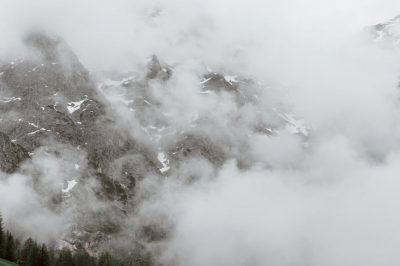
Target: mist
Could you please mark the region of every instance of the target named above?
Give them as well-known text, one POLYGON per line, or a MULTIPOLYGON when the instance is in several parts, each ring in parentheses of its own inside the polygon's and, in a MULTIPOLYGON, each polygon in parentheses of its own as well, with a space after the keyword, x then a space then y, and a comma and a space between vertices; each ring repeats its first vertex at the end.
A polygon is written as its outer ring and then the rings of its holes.
MULTIPOLYGON (((63 246, 73 237, 74 228, 94 219, 112 221, 120 230, 98 246, 111 250, 133 250, 137 243, 151 255, 155 265, 303 265, 348 266, 399 265, 400 257, 397 247, 400 243, 400 199, 398 174, 400 170, 400 125, 399 92, 400 56, 398 47, 373 40, 368 27, 389 20, 400 13, 400 2, 390 0, 347 1, 287 0, 279 1, 177 0, 56 1, 0 0, 0 63, 32 56, 23 40, 27 32, 38 29, 63 38, 89 72, 106 108, 105 116, 113 121, 112 127, 132 139, 150 156, 130 153, 119 157, 105 173, 123 184, 124 162, 134 162, 134 172, 140 174, 131 200, 123 204, 114 199, 98 198, 101 185, 90 165, 86 148, 50 141, 37 148, 15 173, 2 173, 0 177, 0 208, 6 224, 19 234, 63 246), (203 90, 209 73, 221 74, 228 84, 239 84, 239 93, 203 90), (177 150, 193 136, 205 147, 190 157, 179 157, 177 150), (165 74, 149 78, 153 55, 159 60, 165 74), (162 236, 155 240, 143 235, 143 227, 150 227, 162 236), (71 180, 78 180, 70 195, 60 197, 60 191, 67 188, 71 180), (137 82, 142 90, 130 91, 121 81, 137 82), (158 164, 161 173, 146 171, 147 164, 158 164), (150 102, 147 107, 135 107, 139 96, 150 102)), ((13 114, 0 115, 6 121, 13 114)))

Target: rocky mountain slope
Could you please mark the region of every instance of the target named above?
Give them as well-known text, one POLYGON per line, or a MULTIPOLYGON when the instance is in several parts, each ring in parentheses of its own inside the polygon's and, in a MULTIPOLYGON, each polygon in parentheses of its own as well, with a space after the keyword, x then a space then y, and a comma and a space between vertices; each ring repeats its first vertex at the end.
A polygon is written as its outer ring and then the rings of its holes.
MULTIPOLYGON (((137 75, 114 79, 95 80, 66 43, 60 37, 50 37, 40 32, 32 32, 24 40, 30 51, 30 55, 0 66, 0 141, 1 145, 0 160, 0 170, 9 173, 25 173, 32 177, 33 186, 41 193, 50 211, 62 213, 64 209, 71 210, 73 217, 68 229, 59 239, 59 245, 74 249, 83 248, 94 254, 113 241, 133 219, 136 205, 140 199, 136 184, 149 176, 161 178, 173 178, 183 164, 191 160, 204 160, 217 168, 221 166, 228 160, 235 159, 242 168, 250 167, 253 163, 248 158, 248 135, 274 136, 281 131, 288 131, 298 136, 305 145, 309 138, 310 130, 302 121, 272 106, 266 108, 259 105, 258 94, 263 85, 248 78, 242 78, 206 70, 198 75, 198 95, 216 105, 215 109, 193 114, 182 123, 177 123, 176 116, 179 112, 174 105, 168 106, 163 98, 174 94, 170 90, 173 86, 175 71, 171 66, 161 63, 155 55, 150 58, 146 69, 137 75), (36 156, 47 156, 64 159, 62 189, 46 188, 46 182, 32 165, 35 161, 36 156), (228 121, 221 121, 218 115, 220 101, 230 102, 228 121), (241 129, 229 131, 230 126, 241 129), (245 117, 249 114, 253 115, 250 120, 245 117), (215 136, 215 131, 223 133, 215 136)), ((115 248, 133 265, 147 265, 152 263, 146 247, 150 243, 157 243, 168 237, 168 229, 146 222, 139 225, 134 234, 127 236, 129 243, 128 250, 115 248)), ((199 177, 193 171, 187 180, 194 180, 199 177)))

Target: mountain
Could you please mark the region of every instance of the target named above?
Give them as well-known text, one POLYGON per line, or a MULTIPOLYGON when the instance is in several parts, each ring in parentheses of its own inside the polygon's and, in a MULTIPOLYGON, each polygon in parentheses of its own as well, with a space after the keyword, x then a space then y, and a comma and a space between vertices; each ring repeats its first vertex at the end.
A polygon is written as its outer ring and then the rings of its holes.
POLYGON ((387 21, 369 27, 369 29, 372 35, 375 42, 386 43, 384 42, 389 43, 393 46, 398 48, 400 44, 400 15, 399 15, 387 21))
MULTIPOLYGON (((207 70, 198 74, 198 97, 216 104, 216 111, 200 107, 204 113, 182 114, 172 100, 175 93, 166 85, 174 82, 174 75, 178 75, 173 67, 160 61, 158 57, 153 54, 141 74, 114 79, 96 80, 82 64, 76 55, 63 39, 46 35, 42 32, 32 32, 23 39, 31 52, 26 58, 21 58, 0 66, 0 141, 1 145, 0 160, 0 169, 10 174, 20 172, 31 176, 36 190, 40 192, 51 211, 62 213, 64 209, 72 210, 74 218, 65 234, 59 237, 59 245, 77 249, 83 248, 91 254, 96 254, 114 238, 118 238, 134 218, 139 198, 136 184, 151 175, 160 179, 173 177, 173 173, 190 160, 204 160, 217 168, 234 158, 242 168, 251 167, 252 163, 244 153, 248 152, 246 147, 249 135, 273 136, 286 130, 298 136, 306 144, 311 132, 307 124, 273 105, 266 109, 260 105, 259 92, 264 86, 254 80, 207 70), (57 190, 46 190, 46 184, 30 165, 41 153, 61 159, 66 153, 83 154, 82 158, 76 155, 68 157, 71 167, 64 179, 64 188, 57 190), (229 121, 221 121, 219 115, 221 108, 219 101, 227 101, 229 121), (251 120, 246 119, 247 108, 251 108, 254 116, 251 120), (176 122, 176 116, 187 117, 176 122), (231 132, 228 127, 236 127, 231 132), (219 136, 214 132, 223 132, 219 136)), ((162 242, 168 235, 168 226, 163 227, 158 224, 145 223, 140 225, 123 249, 115 248, 120 255, 141 265, 149 265, 151 261, 147 248, 148 244, 162 242)), ((199 178, 193 173, 192 180, 199 178)))

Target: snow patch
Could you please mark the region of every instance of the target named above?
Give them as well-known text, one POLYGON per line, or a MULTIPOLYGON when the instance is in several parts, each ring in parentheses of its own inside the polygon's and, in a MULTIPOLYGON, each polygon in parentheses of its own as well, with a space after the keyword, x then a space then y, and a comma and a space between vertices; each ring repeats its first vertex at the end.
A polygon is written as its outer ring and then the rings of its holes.
POLYGON ((164 153, 160 152, 159 152, 157 157, 160 162, 163 166, 163 167, 159 169, 161 173, 163 173, 169 170, 170 169, 169 162, 169 161, 164 153))
POLYGON ((51 132, 51 130, 48 130, 44 128, 41 128, 37 130, 32 132, 27 133, 27 135, 29 135, 30 136, 35 134, 39 132, 43 132, 48 131, 46 132, 51 132))
POLYGON ((226 81, 232 85, 232 83, 234 83, 238 82, 237 80, 237 76, 231 75, 225 75, 224 78, 226 81))
POLYGON ((2 102, 7 103, 16 101, 20 101, 23 100, 19 97, 5 97, 1 99, 0 100, 2 102))
POLYGON ((88 100, 86 99, 83 100, 75 102, 71 102, 67 104, 67 108, 69 113, 71 114, 80 109, 81 105, 86 101, 88 100))
POLYGON ((292 115, 284 113, 283 113, 279 116, 284 120, 285 120, 287 124, 287 127, 292 133, 297 134, 301 134, 307 137, 309 134, 309 129, 304 120, 294 118, 292 115))
POLYGON ((216 94, 212 91, 210 90, 206 90, 204 91, 200 91, 200 94, 205 94, 214 95, 216 94))
POLYGON ((64 193, 67 193, 73 189, 78 182, 74 179, 66 182, 69 184, 67 184, 67 188, 60 190, 64 193))
POLYGON ((28 124, 36 128, 39 128, 39 126, 33 123, 29 122, 28 123, 28 124))
POLYGON ((206 78, 201 80, 200 83, 200 84, 204 84, 211 80, 213 78, 209 77, 211 78, 206 78))

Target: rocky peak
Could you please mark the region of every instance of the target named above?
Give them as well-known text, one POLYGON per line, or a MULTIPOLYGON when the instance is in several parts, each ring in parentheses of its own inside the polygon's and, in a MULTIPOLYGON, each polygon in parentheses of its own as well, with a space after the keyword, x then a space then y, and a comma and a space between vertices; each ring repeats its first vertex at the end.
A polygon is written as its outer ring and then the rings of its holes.
POLYGON ((393 18, 387 21, 369 27, 369 29, 372 33, 373 37, 376 42, 383 42, 387 41, 393 45, 393 46, 398 47, 400 43, 400 15, 398 15, 393 18))
POLYGON ((147 71, 146 78, 150 80, 150 79, 159 78, 163 80, 166 80, 171 76, 172 72, 171 68, 167 66, 163 66, 156 55, 152 55, 149 60, 147 66, 147 71))

